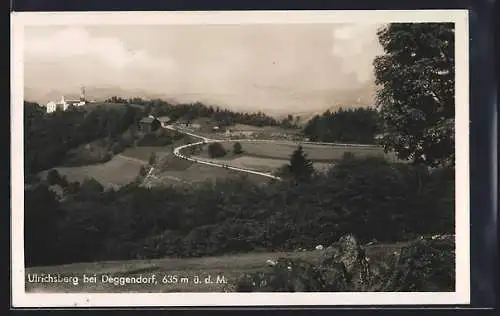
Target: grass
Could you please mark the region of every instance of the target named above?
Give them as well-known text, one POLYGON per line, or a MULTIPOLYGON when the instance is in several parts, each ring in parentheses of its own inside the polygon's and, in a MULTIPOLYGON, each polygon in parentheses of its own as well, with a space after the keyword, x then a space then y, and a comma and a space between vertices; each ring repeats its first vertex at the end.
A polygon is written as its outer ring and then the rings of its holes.
POLYGON ((185 163, 185 168, 180 170, 176 170, 172 167, 159 174, 156 174, 157 177, 162 178, 175 177, 191 184, 200 183, 207 181, 211 181, 235 178, 242 176, 247 176, 249 181, 257 183, 267 182, 267 178, 257 175, 245 174, 240 172, 227 169, 199 164, 186 161, 175 158, 179 160, 175 164, 179 166, 185 163))
POLYGON ((139 147, 130 147, 124 150, 120 155, 124 156, 141 160, 145 162, 147 164, 152 153, 158 153, 171 152, 172 150, 172 146, 159 147, 147 146, 141 147, 143 146, 139 147))
MULTIPOLYGON (((269 143, 251 142, 239 141, 242 146, 243 154, 235 155, 232 152, 235 141, 221 142, 228 154, 220 159, 227 160, 239 159, 243 156, 259 158, 283 160, 288 161, 294 150, 298 147, 299 143, 294 142, 280 143, 269 143)), ((313 162, 322 163, 331 163, 340 160, 345 152, 351 152, 358 157, 369 156, 385 156, 392 161, 396 160, 392 154, 385 154, 382 148, 376 147, 349 147, 329 145, 324 145, 302 144, 304 151, 313 162)), ((206 145, 202 152, 197 154, 198 157, 209 158, 206 145)))
MULTIPOLYGON (((129 183, 133 181, 139 173, 141 164, 135 161, 124 158, 125 157, 116 156, 109 161, 101 164, 72 167, 59 167, 55 168, 61 175, 65 175, 69 181, 82 181, 87 178, 93 178, 105 186, 121 186, 129 183)), ((45 178, 47 171, 43 171, 40 175, 43 178, 45 178)))
MULTIPOLYGON (((33 292, 180 292, 222 292, 230 284, 236 281, 242 273, 249 273, 267 270, 265 261, 269 259, 274 260, 283 257, 294 259, 300 258, 316 264, 324 253, 320 251, 307 251, 305 252, 260 252, 212 257, 179 259, 175 258, 169 258, 150 260, 143 260, 85 263, 80 263, 58 266, 26 268, 26 273, 48 274, 80 277, 78 285, 68 284, 47 284, 26 282, 26 292, 33 292), (117 285, 102 282, 102 275, 130 277, 149 276, 155 274, 158 284, 139 284, 117 285), (97 283, 82 283, 83 274, 90 276, 97 276, 97 283), (171 276, 170 283, 162 283, 163 277, 171 276), (205 279, 210 276, 213 283, 205 283, 205 279), (201 284, 194 284, 195 277, 201 280, 201 284), (217 282, 217 275, 222 282, 222 276, 227 283, 217 282), (175 282, 174 276, 178 279, 175 282)), ((396 243, 392 244, 366 246, 367 256, 373 260, 383 260, 402 247, 407 243, 396 243)))
MULTIPOLYGON (((240 168, 253 170, 263 172, 273 172, 284 165, 289 163, 288 159, 265 158, 249 156, 241 155, 241 156, 228 159, 225 157, 216 160, 218 161, 231 166, 240 168)), ((313 165, 315 169, 319 171, 329 169, 333 163, 321 162, 314 162, 313 165)))
POLYGON ((262 127, 244 124, 236 124, 232 126, 227 127, 233 131, 250 131, 254 132, 281 133, 295 133, 298 131, 295 129, 286 129, 282 127, 278 126, 264 126, 262 127))

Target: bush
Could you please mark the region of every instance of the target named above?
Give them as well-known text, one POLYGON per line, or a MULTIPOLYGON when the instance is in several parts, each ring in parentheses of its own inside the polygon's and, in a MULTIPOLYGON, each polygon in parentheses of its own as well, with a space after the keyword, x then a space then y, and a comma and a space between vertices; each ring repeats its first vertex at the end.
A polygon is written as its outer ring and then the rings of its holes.
POLYGON ((116 141, 111 145, 110 149, 111 153, 115 155, 123 151, 124 151, 125 147, 123 143, 120 141, 116 141))
POLYGON ((80 188, 80 183, 78 182, 70 182, 67 187, 66 189, 66 193, 69 194, 77 194, 79 192, 80 188))
MULTIPOLYGON (((440 236, 435 241, 431 238, 414 241, 393 254, 382 256, 368 256, 366 249, 354 243, 349 246, 346 239, 355 237, 351 236, 325 249, 322 260, 317 264, 298 259, 291 259, 281 258, 268 271, 242 274, 236 283, 236 292, 362 292, 366 291, 399 292, 415 292, 422 291, 431 292, 454 291, 455 285, 455 252, 453 236, 440 236)), ((387 248, 384 252, 389 252, 393 249, 387 248)))
POLYGON ((39 176, 35 174, 30 174, 28 173, 25 178, 26 178, 26 183, 34 185, 35 184, 37 184, 41 182, 41 180, 39 176))
POLYGON ((283 179, 289 179, 293 178, 293 176, 290 169, 290 165, 286 164, 284 164, 274 172, 274 175, 279 177, 283 179))
POLYGON ((137 142, 137 146, 164 146, 171 145, 175 139, 177 139, 175 135, 173 136, 169 134, 163 130, 159 130, 154 132, 146 134, 140 139, 137 142))
POLYGON ((151 153, 149 158, 148 163, 150 166, 154 165, 156 161, 156 153, 152 152, 154 153, 151 153))
POLYGON ((61 175, 56 169, 51 169, 47 174, 46 181, 48 185, 58 185, 62 187, 62 188, 66 188, 68 186, 68 182, 66 176, 61 175))
POLYGON ((233 146, 233 153, 237 155, 238 154, 239 154, 243 153, 242 146, 239 142, 236 142, 233 146))
POLYGON ((105 190, 104 189, 103 185, 96 180, 92 178, 88 178, 84 180, 80 186, 80 192, 81 192, 86 195, 92 195, 96 194, 101 193, 105 190))
POLYGON ((208 147, 208 152, 210 157, 213 158, 217 158, 224 157, 227 153, 225 149, 222 144, 218 143, 210 143, 208 147))
POLYGON ((147 175, 148 171, 148 167, 147 167, 143 165, 143 166, 140 167, 139 174, 140 177, 145 177, 147 175))
POLYGON ((61 180, 61 176, 57 170, 55 169, 51 169, 47 174, 46 180, 49 185, 55 185, 59 184, 61 180))
POLYGON ((39 184, 30 189, 25 190, 24 215, 24 236, 25 262, 27 266, 31 266, 51 264, 61 260, 60 252, 57 246, 57 242, 59 230, 57 224, 62 218, 57 200, 55 194, 51 191, 47 185, 39 184))
POLYGON ((345 152, 344 152, 342 156, 342 160, 351 160, 355 159, 355 157, 354 153, 347 151, 345 152))

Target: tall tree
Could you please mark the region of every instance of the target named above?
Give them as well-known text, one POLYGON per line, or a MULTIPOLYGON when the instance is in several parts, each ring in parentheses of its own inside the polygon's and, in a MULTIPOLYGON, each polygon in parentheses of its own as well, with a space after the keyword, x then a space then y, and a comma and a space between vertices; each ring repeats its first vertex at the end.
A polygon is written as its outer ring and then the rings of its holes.
POLYGON ((307 180, 311 177, 314 172, 313 163, 307 158, 307 154, 303 150, 302 146, 299 145, 297 149, 292 153, 290 160, 289 170, 295 180, 307 180))
POLYGON ((394 150, 399 158, 431 166, 454 165, 454 117, 455 113, 454 50, 454 26, 450 23, 395 23, 378 30, 379 41, 385 52, 374 60, 376 83, 380 88, 377 93, 377 106, 383 120, 383 134, 382 143, 387 151, 394 150))

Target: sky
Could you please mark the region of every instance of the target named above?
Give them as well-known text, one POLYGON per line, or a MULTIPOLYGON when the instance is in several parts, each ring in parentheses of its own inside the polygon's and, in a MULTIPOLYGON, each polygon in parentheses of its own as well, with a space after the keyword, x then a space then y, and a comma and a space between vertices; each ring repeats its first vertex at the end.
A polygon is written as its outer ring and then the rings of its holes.
POLYGON ((374 91, 372 62, 374 57, 383 53, 377 39, 376 32, 380 25, 370 24, 242 24, 236 25, 175 25, 29 26, 25 27, 24 64, 25 98, 40 102, 47 102, 51 91, 77 94, 83 84, 92 98, 92 89, 136 91, 146 94, 161 95, 180 102, 191 101, 200 101, 235 109, 249 109, 275 113, 304 112, 328 108, 343 103, 371 103, 370 96, 374 91))

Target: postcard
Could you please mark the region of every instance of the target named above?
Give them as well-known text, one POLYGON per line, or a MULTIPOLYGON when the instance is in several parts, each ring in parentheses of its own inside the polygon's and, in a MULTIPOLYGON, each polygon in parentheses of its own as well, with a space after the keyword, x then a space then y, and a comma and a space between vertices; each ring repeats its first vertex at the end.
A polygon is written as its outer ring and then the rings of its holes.
POLYGON ((11 69, 12 99, 11 107, 12 295, 14 307, 235 306, 427 305, 468 304, 470 293, 469 240, 469 123, 468 16, 467 10, 423 10, 415 11, 264 11, 184 12, 106 12, 12 13, 11 69))

